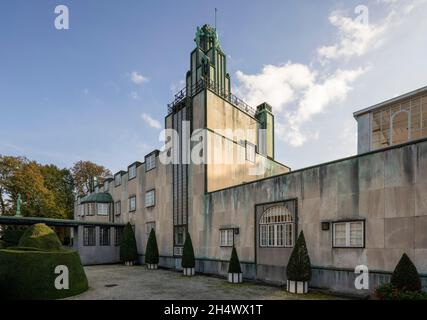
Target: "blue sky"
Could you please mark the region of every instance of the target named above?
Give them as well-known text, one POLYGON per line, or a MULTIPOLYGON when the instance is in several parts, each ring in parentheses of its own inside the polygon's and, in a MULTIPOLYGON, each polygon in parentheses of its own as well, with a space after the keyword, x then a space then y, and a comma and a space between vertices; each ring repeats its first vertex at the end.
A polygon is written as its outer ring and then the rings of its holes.
POLYGON ((158 123, 163 124, 167 104, 179 88, 189 67, 189 54, 195 45, 193 40, 196 27, 206 23, 213 23, 214 7, 218 8, 218 30, 222 48, 228 56, 228 70, 232 78, 233 91, 252 104, 266 101, 272 103, 276 116, 276 158, 294 169, 354 154, 356 150, 356 124, 352 116, 354 111, 425 85, 427 46, 425 39, 427 28, 427 5, 425 0, 319 1, 142 1, 130 0, 118 1, 84 0, 41 1, 5 0, 0 2, 0 154, 23 155, 40 162, 68 166, 79 160, 90 160, 106 166, 115 172, 138 160, 155 148, 160 148, 158 123), (70 15, 70 30, 58 30, 54 28, 55 7, 60 4, 68 5, 70 15), (362 3, 369 9, 369 24, 361 29, 353 23, 357 16, 353 10, 362 3))

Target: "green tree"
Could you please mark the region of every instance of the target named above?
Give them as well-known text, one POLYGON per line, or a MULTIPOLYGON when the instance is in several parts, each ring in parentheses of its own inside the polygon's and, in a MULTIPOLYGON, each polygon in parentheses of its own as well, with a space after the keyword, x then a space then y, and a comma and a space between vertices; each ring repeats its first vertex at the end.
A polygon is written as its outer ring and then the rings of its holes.
POLYGON ((241 268, 239 259, 237 253, 236 248, 233 246, 232 252, 229 264, 228 273, 241 273, 241 268))
POLYGON ((151 229, 147 243, 145 257, 145 263, 148 264, 158 264, 159 262, 159 255, 156 237, 155 230, 151 229))
POLYGON ((420 292, 421 290, 421 281, 417 269, 408 256, 404 253, 401 258, 394 271, 391 278, 391 284, 396 288, 401 291, 405 291, 420 292))
POLYGON ((304 235, 302 230, 301 231, 292 252, 286 269, 287 275, 288 280, 295 281, 310 281, 312 273, 311 272, 311 264, 307 249, 304 235))
POLYGON ((61 169, 53 165, 46 165, 41 167, 41 171, 44 178, 44 183, 47 188, 53 193, 55 205, 55 212, 50 213, 50 216, 57 216, 58 218, 73 219, 74 197, 74 186, 73 179, 71 173, 69 169, 61 169))
POLYGON ((182 261, 182 267, 185 268, 194 268, 195 266, 195 259, 193 247, 191 238, 189 233, 187 232, 185 241, 184 243, 182 261))
POLYGON ((128 222, 125 227, 123 231, 122 237, 120 245, 120 258, 122 262, 132 262, 136 261, 138 257, 137 246, 135 237, 133 229, 131 224, 128 222))
POLYGON ((24 158, 20 157, 4 156, 0 155, 0 211, 1 215, 11 215, 12 211, 11 190, 12 184, 11 179, 15 172, 19 170, 22 166, 24 162, 28 162, 28 160, 24 158))
POLYGON ((75 163, 71 170, 72 175, 76 189, 79 194, 85 194, 93 189, 93 183, 94 179, 98 179, 101 184, 107 176, 111 176, 111 172, 103 166, 93 163, 89 161, 80 161, 75 163))

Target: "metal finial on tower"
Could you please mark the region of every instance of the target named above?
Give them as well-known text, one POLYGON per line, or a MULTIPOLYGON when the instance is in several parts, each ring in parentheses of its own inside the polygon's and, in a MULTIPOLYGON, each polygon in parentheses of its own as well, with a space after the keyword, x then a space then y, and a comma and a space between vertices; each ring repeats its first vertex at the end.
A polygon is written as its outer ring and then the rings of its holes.
POLYGON ((215 8, 215 15, 214 16, 215 18, 214 25, 216 31, 217 25, 217 8, 215 8))

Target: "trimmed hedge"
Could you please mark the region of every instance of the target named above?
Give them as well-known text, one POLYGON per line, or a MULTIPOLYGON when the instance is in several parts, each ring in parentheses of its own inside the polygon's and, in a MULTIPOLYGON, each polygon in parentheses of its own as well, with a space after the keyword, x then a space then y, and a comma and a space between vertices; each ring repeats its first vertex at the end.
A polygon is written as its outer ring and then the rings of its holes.
POLYGON ((0 250, 0 299, 58 299, 80 294, 88 289, 88 282, 78 254, 75 250, 67 249, 53 252, 41 251, 31 251, 15 249, 8 249, 0 250), (57 265, 64 265, 68 267, 69 275, 69 290, 59 290, 54 287, 55 280, 59 275, 54 272, 57 265))
POLYGON ((286 269, 287 275, 287 279, 293 281, 310 281, 312 276, 311 269, 311 264, 307 249, 304 235, 302 230, 301 231, 292 252, 287 265, 286 269))
POLYGON ((21 237, 18 243, 18 247, 24 247, 37 248, 42 250, 51 251, 57 251, 61 250, 62 245, 56 233, 50 228, 44 224, 35 224, 29 227, 28 227, 21 237))
POLYGON ((391 284, 399 290, 401 291, 405 291, 420 292, 422 287, 420 278, 417 269, 408 256, 404 253, 401 258, 396 267, 392 275, 391 280, 391 284))
POLYGON ((147 242, 145 257, 145 263, 148 264, 158 264, 159 262, 159 255, 157 243, 156 239, 155 230, 153 229, 152 228, 147 242))
POLYGON ((28 227, 17 226, 13 226, 9 225, 3 227, 3 246, 5 247, 16 246, 27 228, 28 227))
POLYGON ((233 247, 232 252, 229 264, 228 273, 242 273, 241 268, 239 260, 236 249, 233 245, 233 247))
POLYGON ((123 262, 133 262, 137 260, 138 258, 137 246, 135 237, 133 229, 131 224, 128 222, 125 227, 123 231, 122 237, 120 245, 120 260, 123 262))
POLYGON ((422 291, 418 292, 410 291, 402 291, 396 288, 396 287, 389 283, 380 286, 376 289, 375 294, 376 297, 381 300, 427 300, 427 293, 422 291))
POLYGON ((184 243, 182 261, 182 267, 185 268, 194 268, 195 266, 195 259, 193 247, 191 238, 189 233, 187 232, 185 241, 184 243))

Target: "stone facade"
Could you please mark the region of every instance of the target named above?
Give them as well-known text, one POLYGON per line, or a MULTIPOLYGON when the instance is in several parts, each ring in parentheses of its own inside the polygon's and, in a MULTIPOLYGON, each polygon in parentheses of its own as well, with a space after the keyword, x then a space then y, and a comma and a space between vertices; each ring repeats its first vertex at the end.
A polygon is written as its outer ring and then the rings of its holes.
MULTIPOLYGON (((107 217, 81 215, 80 198, 76 204, 76 219, 91 221, 103 220, 124 223, 130 222, 134 226, 140 259, 143 264, 149 228, 155 225, 160 255, 160 267, 180 269, 181 232, 188 231, 191 235, 196 257, 196 272, 226 276, 232 245, 236 247, 242 265, 243 277, 282 285, 286 283, 286 265, 298 232, 304 231, 313 269, 313 278, 309 286, 325 288, 339 292, 365 294, 374 290, 377 285, 387 280, 402 254, 406 252, 422 274, 427 274, 427 140, 418 140, 311 167, 294 171, 274 159, 274 144, 267 154, 260 154, 259 121, 256 113, 230 95, 212 85, 198 71, 208 62, 213 69, 216 64, 205 57, 214 57, 218 47, 207 46, 193 50, 191 70, 187 74, 187 91, 173 102, 165 119, 165 127, 182 130, 176 119, 189 119, 192 133, 203 128, 203 153, 205 160, 228 152, 243 156, 243 163, 191 163, 187 165, 163 164, 160 159, 168 150, 155 154, 155 168, 147 169, 147 161, 136 163, 136 177, 129 181, 129 170, 118 173, 121 183, 108 182, 108 186, 98 186, 97 192, 110 192, 114 203, 120 202, 120 213, 114 204, 107 217), (287 223, 286 243, 284 229, 280 231, 280 238, 271 244, 261 236, 261 221, 268 210, 275 207, 285 208, 291 218, 287 223), (359 245, 343 247, 334 244, 334 225, 344 222, 357 222, 364 227, 357 230, 359 245), (366 265, 370 271, 370 290, 356 290, 354 286, 356 265, 366 265), (145 196, 149 190, 155 190, 155 205, 145 206, 145 196), (257 146, 254 159, 248 160, 248 143, 257 146), (133 195, 136 199, 136 210, 130 212, 128 199, 133 195), (223 239, 225 230, 231 230, 227 235, 229 243, 223 239), (253 169, 258 167, 265 169, 254 175, 253 169), (255 136, 244 130, 253 128, 255 136), (223 129, 232 129, 232 135, 223 129)), ((223 77, 220 83, 229 83, 229 75, 223 70, 215 77, 223 77)), ((361 135, 359 150, 363 150, 366 137, 361 135)), ((118 254, 108 257, 109 262, 118 262, 118 254)), ((200 140, 193 140, 189 144, 192 150, 200 140)), ((370 125, 365 119, 358 130, 370 125)), ((214 43, 208 38, 201 43, 214 43)), ((221 58, 225 66, 225 55, 221 54, 221 58)))

